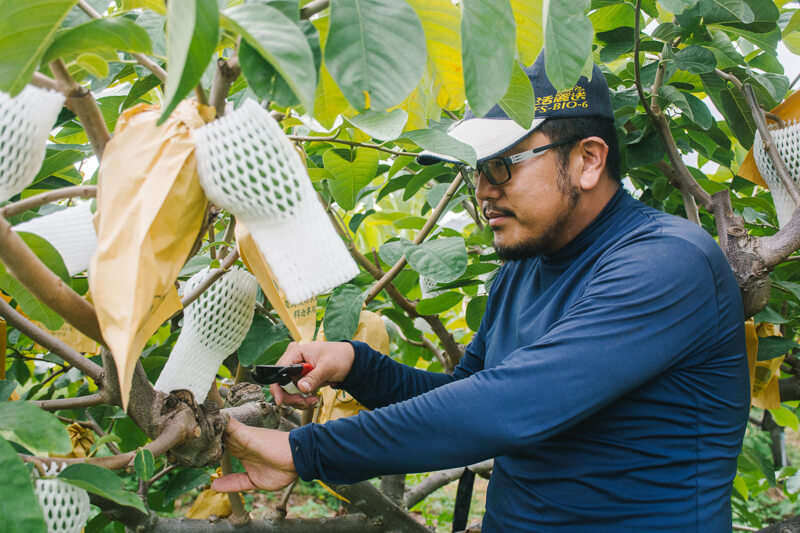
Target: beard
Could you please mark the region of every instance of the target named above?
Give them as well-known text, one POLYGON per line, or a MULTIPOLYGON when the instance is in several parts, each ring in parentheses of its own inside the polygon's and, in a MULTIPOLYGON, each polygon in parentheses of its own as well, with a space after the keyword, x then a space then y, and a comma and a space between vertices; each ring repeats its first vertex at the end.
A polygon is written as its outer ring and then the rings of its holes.
POLYGON ((558 185, 563 195, 567 200, 567 206, 549 226, 541 236, 508 246, 498 245, 496 241, 493 243, 499 258, 504 261, 524 260, 533 257, 558 251, 552 249, 552 243, 558 235, 562 233, 565 226, 578 201, 579 195, 579 188, 571 183, 565 166, 559 166, 558 185))

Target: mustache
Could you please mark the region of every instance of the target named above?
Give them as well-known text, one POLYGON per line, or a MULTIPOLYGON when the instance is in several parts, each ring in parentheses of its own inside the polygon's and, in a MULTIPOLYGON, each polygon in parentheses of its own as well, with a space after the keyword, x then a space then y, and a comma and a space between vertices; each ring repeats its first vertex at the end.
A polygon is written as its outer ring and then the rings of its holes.
POLYGON ((481 210, 485 218, 489 219, 489 212, 496 215, 507 216, 515 216, 512 210, 500 207, 490 203, 485 203, 481 210))

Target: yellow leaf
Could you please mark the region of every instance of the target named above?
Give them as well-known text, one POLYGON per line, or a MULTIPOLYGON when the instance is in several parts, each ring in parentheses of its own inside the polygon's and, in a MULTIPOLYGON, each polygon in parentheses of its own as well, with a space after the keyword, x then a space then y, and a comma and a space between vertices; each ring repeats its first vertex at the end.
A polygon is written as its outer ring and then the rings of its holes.
POLYGON ((166 8, 164 0, 123 0, 122 5, 122 10, 129 10, 141 8, 147 8, 161 15, 166 15, 166 8))
POLYGON ((425 34, 429 60, 429 70, 434 83, 438 88, 436 101, 439 107, 452 110, 463 108, 466 98, 464 84, 461 51, 460 21, 461 17, 460 10, 449 0, 407 0, 419 17, 425 34))
POLYGON ((406 98, 401 104, 389 110, 400 108, 404 110, 408 115, 408 120, 403 131, 410 131, 427 128, 429 119, 433 118, 438 120, 441 113, 441 109, 436 100, 435 94, 438 94, 431 80, 431 73, 429 68, 417 87, 406 98))
POLYGON ((542 23, 543 17, 543 9, 542 0, 511 0, 512 9, 517 28, 516 43, 519 59, 524 66, 531 66, 535 61, 544 44, 544 40, 542 23))
MULTIPOLYGON (((337 117, 342 114, 349 116, 354 116, 356 112, 347 101, 340 89, 327 70, 323 62, 320 67, 319 80, 316 92, 314 106, 314 117, 325 129, 331 129, 337 117)), ((324 50, 329 24, 329 16, 324 16, 316 19, 312 22, 319 33, 321 46, 324 50)))
POLYGON ((162 126, 155 126, 161 111, 155 106, 140 104, 122 113, 118 121, 115 134, 107 145, 100 167, 95 224, 98 236, 98 246, 89 271, 89 285, 103 335, 114 357, 119 377, 123 408, 127 407, 133 372, 140 353, 148 339, 164 321, 181 308, 175 285, 178 273, 185 262, 203 222, 207 201, 197 178, 192 130, 202 126, 213 117, 213 110, 187 100, 181 103, 162 126))

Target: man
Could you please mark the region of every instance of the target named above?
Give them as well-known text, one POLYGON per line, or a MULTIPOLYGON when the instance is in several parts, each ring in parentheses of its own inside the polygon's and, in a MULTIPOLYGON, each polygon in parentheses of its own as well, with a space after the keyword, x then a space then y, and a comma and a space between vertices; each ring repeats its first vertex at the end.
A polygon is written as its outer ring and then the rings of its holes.
MULTIPOLYGON (((483 524, 484 532, 537 531, 731 531, 730 493, 749 407, 749 383, 739 291, 728 264, 714 240, 698 226, 647 207, 634 200, 620 187, 618 151, 608 87, 598 68, 569 92, 557 93, 546 78, 542 56, 528 71, 537 99, 537 117, 529 131, 515 125, 498 107, 481 119, 470 115, 449 134, 476 149, 479 169, 467 175, 490 226, 498 254, 507 261, 493 283, 482 324, 452 376, 424 372, 401 365, 360 343, 317 343, 289 348, 279 364, 309 361, 316 368, 299 382, 301 390, 312 391, 324 384, 337 384, 374 411, 320 425, 309 425, 286 433, 250 428, 231 421, 227 441, 234 455, 240 457, 248 472, 217 479, 214 490, 278 489, 297 477, 347 483, 385 474, 437 470, 495 458, 483 524)), ((296 405, 311 405, 314 400, 288 395, 273 385, 275 400, 296 405)), ((424 152, 422 162, 448 158, 424 152)))

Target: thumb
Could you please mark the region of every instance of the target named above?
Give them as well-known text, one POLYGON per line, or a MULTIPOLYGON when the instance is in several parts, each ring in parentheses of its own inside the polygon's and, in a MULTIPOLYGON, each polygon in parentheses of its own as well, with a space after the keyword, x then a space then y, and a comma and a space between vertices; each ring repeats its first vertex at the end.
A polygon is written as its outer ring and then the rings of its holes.
POLYGON ((235 473, 223 476, 213 481, 211 487, 213 491, 221 493, 233 492, 237 492, 255 489, 258 488, 252 482, 246 473, 235 473))
POLYGON ((297 383, 300 390, 306 393, 311 392, 319 388, 325 380, 322 374, 324 372, 317 367, 301 378, 297 383))

